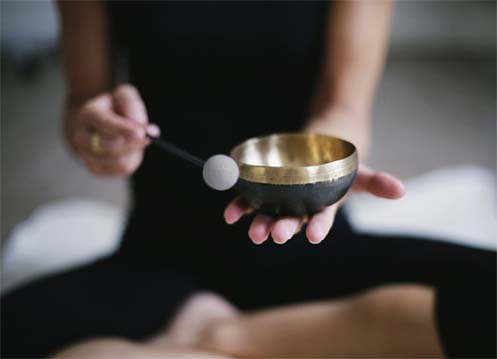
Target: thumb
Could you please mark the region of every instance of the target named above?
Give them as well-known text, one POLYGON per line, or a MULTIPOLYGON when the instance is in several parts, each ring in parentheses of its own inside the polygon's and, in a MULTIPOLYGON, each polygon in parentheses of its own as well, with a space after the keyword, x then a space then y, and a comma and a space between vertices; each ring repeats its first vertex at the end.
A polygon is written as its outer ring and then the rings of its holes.
POLYGON ((375 172, 364 166, 360 166, 358 173, 352 188, 355 191, 366 191, 378 197, 390 199, 396 199, 402 197, 405 192, 405 188, 402 182, 398 179, 388 174, 380 172, 375 172))
POLYGON ((113 107, 115 112, 120 115, 127 118, 138 122, 144 125, 148 123, 148 117, 146 111, 145 106, 141 97, 138 91, 134 86, 128 84, 124 84, 118 86, 113 93, 112 100, 113 98, 113 107))

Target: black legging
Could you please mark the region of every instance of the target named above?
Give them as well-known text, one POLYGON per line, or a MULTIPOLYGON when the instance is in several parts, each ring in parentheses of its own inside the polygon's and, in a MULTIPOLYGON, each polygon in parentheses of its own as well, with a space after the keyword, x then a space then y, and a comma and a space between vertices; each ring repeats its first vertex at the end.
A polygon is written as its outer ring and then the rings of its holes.
POLYGON ((437 294, 437 323, 446 354, 453 356, 495 356, 495 253, 442 242, 402 237, 382 237, 353 233, 340 215, 332 236, 320 245, 306 244, 304 238, 295 238, 282 247, 269 242, 261 246, 248 245, 261 255, 251 257, 251 266, 242 260, 246 252, 231 253, 223 252, 203 254, 204 261, 178 261, 164 257, 160 264, 149 262, 122 251, 88 265, 49 277, 9 293, 2 300, 2 357, 43 357, 79 340, 100 336, 119 336, 132 339, 145 338, 165 326, 186 297, 197 291, 208 290, 219 293, 240 308, 246 310, 309 300, 338 297, 387 283, 420 283, 435 286, 437 294), (225 257, 239 258, 240 266, 227 267, 223 261, 225 257), (306 248, 297 255, 282 257, 277 253, 292 251, 292 247, 306 248))

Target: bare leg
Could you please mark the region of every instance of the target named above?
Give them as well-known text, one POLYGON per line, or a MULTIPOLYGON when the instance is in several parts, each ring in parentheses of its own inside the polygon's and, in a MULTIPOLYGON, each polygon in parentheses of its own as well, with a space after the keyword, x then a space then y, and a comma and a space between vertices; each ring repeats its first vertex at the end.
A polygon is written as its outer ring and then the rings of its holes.
POLYGON ((128 358, 132 357, 149 358, 224 358, 214 353, 223 353, 235 357, 334 357, 338 356, 409 357, 441 357, 442 353, 438 341, 433 318, 434 295, 432 290, 426 287, 407 285, 398 285, 378 288, 353 297, 332 301, 290 306, 242 316, 230 305, 218 297, 211 295, 199 295, 188 300, 173 323, 167 331, 144 343, 136 344, 118 339, 99 339, 74 346, 59 354, 58 358, 74 358, 78 357, 97 358, 113 357, 128 358), (200 351, 184 348, 194 344, 200 351))
POLYGON ((426 287, 410 285, 397 285, 377 288, 356 296, 339 300, 298 305, 265 311, 215 323, 198 344, 200 348, 242 357, 331 357, 342 356, 395 357, 442 357, 442 352, 438 340, 434 322, 434 292, 426 287))
POLYGON ((177 358, 222 359, 227 357, 220 354, 216 354, 205 351, 192 349, 193 345, 199 341, 200 337, 214 321, 226 320, 238 317, 238 311, 221 297, 208 293, 199 293, 188 299, 182 307, 171 324, 162 332, 144 342, 133 342, 119 338, 99 338, 75 344, 56 354, 52 359, 73 358, 129 358, 158 359, 177 358))
POLYGON ((144 344, 134 343, 123 339, 115 338, 101 338, 83 342, 72 346, 56 354, 52 359, 98 359, 102 358, 123 359, 131 358, 136 359, 178 359, 182 358, 209 359, 228 359, 228 356, 219 355, 193 349, 187 350, 160 348, 144 344))
POLYGON ((156 346, 172 346, 180 348, 189 348, 193 347, 215 322, 238 318, 240 314, 236 308, 221 297, 211 293, 206 292, 196 294, 187 299, 171 323, 166 329, 150 339, 147 343, 156 346))

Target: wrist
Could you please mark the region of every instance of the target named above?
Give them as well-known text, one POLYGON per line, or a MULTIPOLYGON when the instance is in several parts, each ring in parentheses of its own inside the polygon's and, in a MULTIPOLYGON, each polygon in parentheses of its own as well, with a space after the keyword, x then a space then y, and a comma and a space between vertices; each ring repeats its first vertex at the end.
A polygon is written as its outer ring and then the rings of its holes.
POLYGON ((320 121, 334 123, 342 121, 350 124, 351 122, 358 126, 364 126, 369 124, 371 115, 371 109, 363 106, 338 103, 333 103, 315 110, 310 117, 311 122, 314 121, 320 121))
POLYGON ((311 117, 303 131, 339 137, 351 142, 356 146, 362 160, 367 158, 370 146, 370 139, 371 131, 370 116, 369 112, 361 109, 338 106, 331 106, 318 114, 311 117))
POLYGON ((73 153, 78 154, 78 151, 74 141, 76 129, 77 115, 81 107, 81 104, 77 105, 67 101, 64 111, 62 125, 62 132, 65 142, 68 147, 73 153))

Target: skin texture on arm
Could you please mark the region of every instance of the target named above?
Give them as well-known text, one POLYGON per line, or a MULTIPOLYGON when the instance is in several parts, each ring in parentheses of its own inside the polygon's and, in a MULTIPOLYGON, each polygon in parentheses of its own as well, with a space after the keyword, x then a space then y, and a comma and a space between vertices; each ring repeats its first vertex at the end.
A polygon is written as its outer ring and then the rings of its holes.
POLYGON ((145 134, 146 127, 151 133, 160 133, 156 125, 149 125, 145 106, 136 88, 130 85, 121 85, 112 90, 112 46, 107 15, 107 8, 103 2, 93 1, 72 2, 68 1, 59 1, 58 5, 61 22, 61 43, 67 88, 65 119, 65 135, 69 145, 93 174, 101 176, 128 176, 136 170, 142 161, 144 148, 150 143, 145 134))
MULTIPOLYGON (((321 80, 317 87, 308 122, 304 130, 310 132, 320 133, 344 138, 354 143, 358 150, 361 159, 367 157, 370 133, 370 115, 375 89, 383 67, 389 32, 389 28, 392 5, 391 1, 335 1, 331 3, 326 42, 326 56, 322 71, 321 80)), ((276 220, 259 214, 255 217, 249 230, 249 236, 255 244, 261 244, 271 236, 276 243, 283 244, 293 237, 308 220, 306 235, 310 243, 319 243, 326 237, 332 226, 336 212, 342 201, 324 209, 310 218, 284 217, 276 220)), ((377 173, 360 165, 355 184, 352 189, 356 191, 365 191, 380 197, 392 199, 401 197, 405 190, 401 182, 392 176, 382 173, 377 173)), ((227 206, 224 215, 226 223, 232 224, 251 211, 237 198, 227 206)))
POLYGON ((336 135, 352 141, 356 146, 362 158, 367 157, 370 132, 370 114, 376 87, 384 65, 389 36, 390 20, 392 9, 392 1, 337 1, 331 3, 328 28, 326 61, 311 110, 310 120, 307 129, 336 135))
POLYGON ((79 104, 97 95, 110 90, 112 86, 112 77, 111 48, 107 17, 106 8, 102 3, 95 1, 73 2, 57 1, 61 22, 61 42, 63 66, 65 71, 68 100, 68 104, 79 104))

